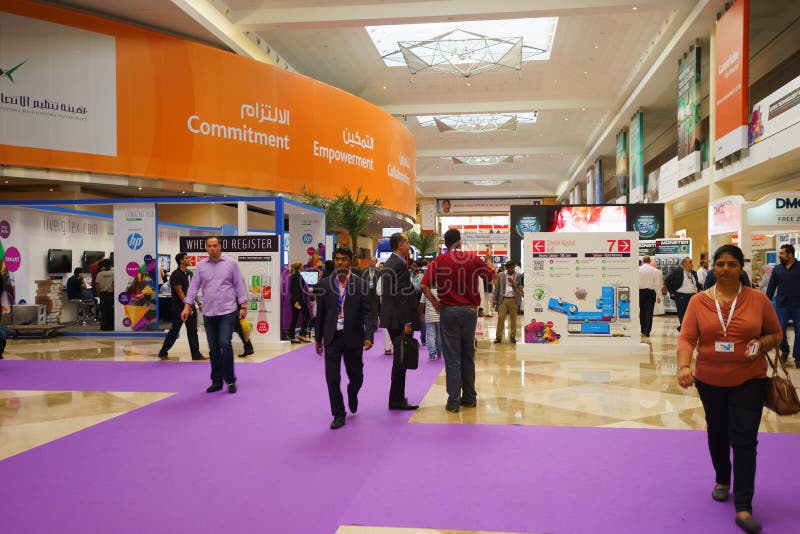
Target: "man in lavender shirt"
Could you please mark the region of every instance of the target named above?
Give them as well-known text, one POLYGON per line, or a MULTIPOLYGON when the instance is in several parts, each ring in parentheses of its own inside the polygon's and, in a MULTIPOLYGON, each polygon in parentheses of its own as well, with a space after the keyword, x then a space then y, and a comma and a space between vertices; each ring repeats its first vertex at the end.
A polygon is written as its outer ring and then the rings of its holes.
POLYGON ((203 305, 204 325, 210 352, 212 384, 205 390, 210 393, 222 390, 224 380, 228 385, 228 393, 237 392, 236 379, 234 373, 234 361, 231 340, 235 322, 246 317, 248 302, 238 264, 231 258, 222 255, 220 242, 215 236, 206 239, 206 250, 209 257, 198 264, 184 299, 184 307, 180 318, 185 322, 192 312, 192 304, 200 288, 203 288, 203 305))

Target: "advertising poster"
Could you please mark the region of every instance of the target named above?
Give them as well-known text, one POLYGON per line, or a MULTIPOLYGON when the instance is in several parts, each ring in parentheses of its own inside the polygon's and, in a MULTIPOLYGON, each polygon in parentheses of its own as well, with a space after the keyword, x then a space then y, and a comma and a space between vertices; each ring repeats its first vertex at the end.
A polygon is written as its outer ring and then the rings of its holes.
POLYGON ((0 64, 3 74, 0 78, 0 125, 0 144, 110 156, 117 155, 116 104, 116 52, 115 37, 7 13, 0 13, 0 64))
POLYGON ((594 188, 595 184, 595 170, 594 166, 587 169, 586 176, 586 204, 594 204, 599 202, 595 198, 594 194, 595 190, 594 188))
POLYGON ((735 194, 730 196, 721 198, 708 205, 708 223, 709 235, 717 235, 727 233, 739 232, 742 225, 742 210, 746 200, 742 197, 735 194))
POLYGON ((664 204, 632 204, 627 207, 627 231, 634 231, 638 233, 640 240, 647 240, 660 238, 664 238, 664 204))
POLYGON ((527 233, 523 244, 524 253, 525 299, 524 338, 525 344, 591 346, 640 343, 638 309, 638 237, 633 231, 595 234, 569 233, 555 235, 550 233, 527 233))
POLYGON ((644 165, 643 112, 638 112, 631 121, 630 134, 630 201, 631 204, 643 201, 644 195, 644 165))
MULTIPOLYGON (((281 295, 280 278, 279 239, 277 235, 259 235, 255 236, 219 236, 222 253, 237 261, 244 281, 249 303, 247 319, 251 327, 250 340, 256 345, 260 342, 280 342, 280 299, 281 295)), ((192 272, 198 263, 207 257, 205 249, 205 237, 194 237, 180 236, 180 251, 188 253, 192 272)))
POLYGON ((421 229, 422 233, 434 233, 436 230, 436 201, 423 201, 420 206, 421 216, 421 229))
POLYGON ((291 215, 289 219, 289 254, 290 262, 301 261, 304 265, 316 267, 320 263, 324 263, 325 251, 325 237, 324 216, 320 213, 310 215, 291 215))
MULTIPOLYGON (((663 238, 665 239, 645 240, 639 242, 639 257, 650 256, 653 260, 652 264, 659 268, 665 278, 673 269, 680 267, 684 258, 691 257, 692 251, 692 242, 691 238, 663 238)), ((662 305, 657 305, 656 315, 658 315, 664 312, 675 313, 676 309, 675 301, 671 299, 669 293, 661 295, 662 301, 662 305)))
POLYGON ((736 0, 733 4, 716 23, 716 54, 714 60, 716 84, 715 104, 716 108, 716 122, 715 157, 717 162, 748 146, 749 78, 750 4, 749 0, 736 0))
POLYGON ((763 100, 755 104, 751 115, 749 140, 750 146, 770 136, 800 122, 800 76, 793 80, 763 100))
POLYGON ((598 159, 594 165, 594 203, 598 204, 602 204, 604 200, 603 196, 604 192, 603 180, 604 180, 602 160, 598 159))
POLYGON ((522 243, 526 233, 533 232, 546 232, 548 229, 548 211, 546 206, 537 205, 535 206, 511 206, 510 213, 509 248, 510 255, 509 260, 517 262, 522 262, 522 243))
POLYGON ((627 131, 622 130, 617 136, 616 141, 616 167, 617 189, 617 196, 624 196, 628 195, 628 136, 627 131))
POLYGON ((156 254, 156 204, 122 204, 114 205, 113 219, 114 237, 114 285, 115 305, 114 324, 117 331, 137 332, 157 330, 156 309, 158 293, 157 282, 158 278, 156 254))
POLYGON ((747 208, 747 222, 748 226, 766 226, 776 228, 797 227, 800 223, 800 197, 795 193, 788 192, 779 195, 751 208, 747 208))
POLYGON ((701 47, 693 47, 679 60, 678 87, 678 105, 677 110, 679 174, 679 179, 701 171, 701 153, 702 149, 701 130, 702 117, 701 112, 701 47))

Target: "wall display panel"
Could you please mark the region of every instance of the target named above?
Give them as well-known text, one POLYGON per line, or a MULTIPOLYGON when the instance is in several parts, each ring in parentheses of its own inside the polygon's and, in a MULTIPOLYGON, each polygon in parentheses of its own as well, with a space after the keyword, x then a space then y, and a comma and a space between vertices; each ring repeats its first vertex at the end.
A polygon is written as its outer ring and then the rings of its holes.
POLYGON ((664 238, 664 204, 632 204, 627 206, 626 223, 626 227, 627 231, 635 231, 642 240, 664 238))
MULTIPOLYGON (((86 108, 86 117, 100 111, 104 103, 116 102, 110 114, 117 124, 102 140, 116 139, 116 152, 82 147, 32 148, 14 138, 0 140, 0 162, 13 165, 148 177, 297 193, 304 187, 329 198, 342 192, 343 187, 363 187, 365 194, 383 200, 385 208, 411 216, 415 215, 415 140, 403 123, 370 103, 321 82, 221 50, 106 19, 61 8, 21 0, 0 6, 2 21, 21 16, 34 25, 46 23, 67 31, 95 32, 111 40, 115 51, 115 88, 102 83, 76 100, 63 101, 69 106, 86 108)), ((5 75, 0 81, 4 93, 40 77, 54 80, 56 66, 30 61, 13 72, 14 84, 5 75)), ((3 68, 16 65, 26 58, 7 57, 5 47, 0 52, 3 68)), ((38 42, 47 42, 51 34, 36 30, 31 37, 38 42)), ((57 137, 65 142, 78 131, 72 128, 57 137)), ((93 59, 82 47, 80 61, 93 59)), ((61 39, 51 43, 57 49, 67 46, 61 39)))
POLYGON ((630 132, 630 152, 629 156, 630 170, 630 203, 634 203, 641 202, 644 197, 644 146, 643 113, 639 111, 631 121, 630 132))
POLYGON ((701 105, 701 47, 692 47, 684 57, 679 59, 678 78, 678 139, 679 179, 701 171, 702 134, 701 129, 702 122, 701 105))
POLYGON ((800 77, 798 77, 753 106, 750 123, 749 144, 753 145, 787 128, 800 122, 800 77))

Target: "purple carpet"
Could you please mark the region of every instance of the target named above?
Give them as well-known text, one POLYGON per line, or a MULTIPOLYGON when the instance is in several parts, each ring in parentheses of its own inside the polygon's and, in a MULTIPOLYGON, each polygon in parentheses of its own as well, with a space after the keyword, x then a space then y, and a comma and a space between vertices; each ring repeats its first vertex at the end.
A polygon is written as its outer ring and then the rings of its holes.
MULTIPOLYGON (((499 426, 408 424, 409 412, 389 412, 386 408, 391 360, 375 348, 365 354, 365 382, 358 415, 348 417, 346 428, 332 432, 322 361, 310 345, 268 362, 237 366, 239 394, 204 394, 209 368, 205 364, 48 361, 4 361, 0 367, 0 389, 175 391, 172 397, 0 462, 2 533, 155 532, 217 532, 333 533, 342 524, 529 532, 735 532, 732 503, 718 504, 709 498, 713 479, 703 432, 685 431, 499 426)), ((793 456, 800 448, 800 435, 761 434, 755 510, 768 532, 793 532, 800 473, 793 456)), ((418 402, 442 370, 442 362, 421 361, 420 370, 408 372, 407 396, 418 402)))

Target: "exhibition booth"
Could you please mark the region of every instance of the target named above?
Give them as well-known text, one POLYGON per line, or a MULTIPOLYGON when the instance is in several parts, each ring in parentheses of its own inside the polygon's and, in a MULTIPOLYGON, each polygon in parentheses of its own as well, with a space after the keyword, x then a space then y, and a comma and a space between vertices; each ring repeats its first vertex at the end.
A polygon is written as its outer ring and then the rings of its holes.
MULTIPOLYGON (((159 290, 171 270, 176 268, 174 255, 184 251, 190 256, 190 269, 205 257, 204 236, 220 236, 223 252, 239 261, 250 301, 248 318, 253 325, 256 342, 275 343, 280 341, 280 294, 289 288, 281 288, 281 268, 291 261, 307 261, 310 256, 324 259, 326 238, 324 210, 281 197, 214 197, 192 198, 174 198, 113 199, 73 201, 0 201, 0 247, 13 291, 3 297, 2 306, 14 316, 12 304, 39 305, 40 310, 32 320, 36 323, 60 323, 73 321, 76 311, 66 300, 63 290, 66 280, 77 267, 85 268, 103 256, 114 263, 114 334, 153 334, 159 330, 159 320, 163 314, 158 305, 159 290)), ((86 275, 87 287, 92 280, 86 275)))

